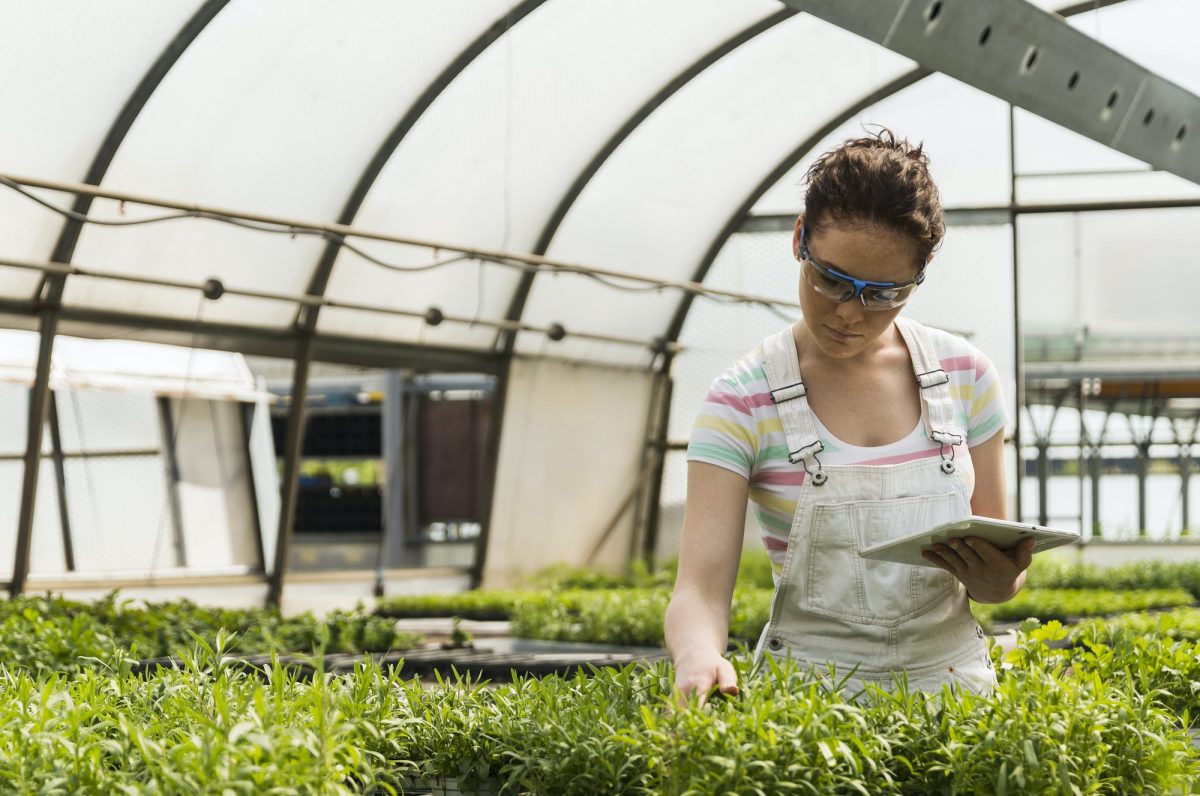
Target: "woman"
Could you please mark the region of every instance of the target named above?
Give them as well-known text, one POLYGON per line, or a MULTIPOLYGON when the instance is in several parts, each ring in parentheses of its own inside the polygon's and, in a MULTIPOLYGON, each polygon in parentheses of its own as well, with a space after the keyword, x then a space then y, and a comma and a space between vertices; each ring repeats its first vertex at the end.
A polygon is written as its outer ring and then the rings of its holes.
POLYGON ((960 338, 897 316, 926 276, 926 268, 944 233, 943 210, 922 149, 886 131, 849 141, 818 159, 808 171, 805 209, 794 228, 793 251, 800 263, 801 321, 769 338, 715 381, 697 420, 689 447, 688 491, 678 576, 665 624, 667 646, 675 664, 678 691, 738 693, 734 669, 724 657, 732 592, 741 550, 747 499, 754 502, 776 578, 775 599, 755 657, 770 654, 853 677, 848 684, 890 684, 903 672, 911 687, 935 691, 948 682, 986 693, 996 682, 982 631, 969 612, 968 597, 980 602, 1005 602, 1020 590, 1032 553, 1033 539, 1005 552, 976 537, 940 546, 924 556, 935 568, 861 559, 858 550, 887 539, 972 514, 1004 519, 1003 430, 1006 419, 994 368, 984 355, 960 338))

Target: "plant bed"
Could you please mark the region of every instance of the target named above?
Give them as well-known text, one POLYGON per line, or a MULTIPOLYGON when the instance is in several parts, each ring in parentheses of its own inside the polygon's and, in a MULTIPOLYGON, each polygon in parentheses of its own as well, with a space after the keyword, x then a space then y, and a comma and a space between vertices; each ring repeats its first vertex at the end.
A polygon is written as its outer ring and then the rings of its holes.
MULTIPOLYGON (((512 623, 512 635, 523 638, 653 647, 663 646, 663 624, 671 593, 665 589, 617 589, 613 590, 579 590, 546 593, 515 605, 512 623)), ((747 643, 756 639, 769 617, 772 591, 759 588, 739 588, 735 590, 731 608, 729 633, 730 637, 747 643)))
MULTIPOLYGON (((272 653, 226 655, 223 665, 266 676, 277 666, 299 677, 310 677, 317 673, 346 674, 354 671, 365 659, 387 671, 397 670, 410 677, 430 678, 436 675, 449 676, 456 672, 484 679, 504 681, 514 675, 539 677, 551 675, 571 676, 578 670, 591 671, 602 668, 623 667, 633 663, 667 660, 666 650, 650 648, 617 648, 601 645, 588 645, 583 649, 573 649, 578 645, 562 644, 535 651, 502 651, 486 646, 444 648, 437 646, 379 654, 304 656, 272 653)), ((158 669, 175 670, 188 668, 187 658, 177 656, 132 661, 129 669, 136 675, 153 675, 158 669)))
POLYGON ((119 601, 115 592, 94 603, 75 602, 54 596, 18 597, 0 602, 0 659, 9 666, 24 666, 36 671, 76 671, 119 650, 144 659, 166 658, 184 653, 200 642, 212 645, 218 634, 224 634, 224 651, 252 655, 274 651, 309 655, 319 652, 356 654, 364 652, 407 649, 421 642, 419 636, 398 631, 393 622, 360 611, 334 611, 320 619, 308 613, 284 618, 276 610, 205 608, 186 600, 135 607, 131 601, 119 601))
POLYGON ((504 793, 573 794, 950 793, 1188 793, 1200 760, 1181 718, 1200 714, 1191 682, 1200 681, 1200 644, 1152 637, 1097 639, 1069 650, 1049 646, 1068 631, 1052 622, 1023 634, 1016 648, 997 660, 1000 685, 994 694, 981 697, 965 691, 831 693, 812 673, 769 659, 769 676, 752 677, 745 659, 734 659, 743 688, 737 697, 679 706, 672 691, 671 668, 666 662, 576 672, 570 677, 510 677, 491 682, 459 673, 425 682, 361 659, 349 673, 301 676, 277 663, 264 678, 233 665, 220 634, 214 647, 199 644, 183 657, 181 668, 134 674, 127 655, 115 654, 71 675, 25 668, 0 670, 0 780, 18 793, 390 793, 453 777, 463 791, 487 786, 504 793))
POLYGON ((434 778, 426 781, 431 796, 498 796, 500 791, 499 780, 493 777, 474 785, 461 785, 457 777, 444 777, 442 778, 434 778))
POLYGON ((1196 600, 1200 600, 1200 561, 1175 561, 1157 560, 1133 562, 1126 564, 1102 567, 1094 564, 1068 563, 1045 557, 1036 557, 1027 577, 1027 586, 1036 588, 1129 590, 1170 589, 1182 588, 1188 590, 1196 600))
POLYGON ((374 612, 376 616, 392 618, 443 618, 458 617, 464 619, 480 621, 497 621, 509 619, 516 604, 520 601, 536 595, 536 592, 475 590, 460 593, 425 595, 396 595, 378 599, 374 612))
POLYGON ((1104 589, 1064 589, 1026 588, 1006 603, 992 604, 971 603, 972 612, 981 624, 990 627, 1004 621, 1017 623, 1031 617, 1046 621, 1074 622, 1086 617, 1113 616, 1126 612, 1157 608, 1171 608, 1193 604, 1191 593, 1183 589, 1162 589, 1119 591, 1104 589))

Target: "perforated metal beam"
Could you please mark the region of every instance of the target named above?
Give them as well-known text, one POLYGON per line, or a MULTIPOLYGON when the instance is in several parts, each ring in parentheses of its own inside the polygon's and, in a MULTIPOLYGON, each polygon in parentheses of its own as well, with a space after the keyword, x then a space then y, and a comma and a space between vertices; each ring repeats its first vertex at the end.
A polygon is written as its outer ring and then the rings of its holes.
MULTIPOLYGON (((917 61, 923 68, 938 71, 1157 168, 1200 183, 1200 98, 1068 25, 1062 16, 1039 8, 1023 0, 781 0, 785 5, 814 15, 917 61)), ((1087 9, 1086 3, 1070 10, 1087 9)))

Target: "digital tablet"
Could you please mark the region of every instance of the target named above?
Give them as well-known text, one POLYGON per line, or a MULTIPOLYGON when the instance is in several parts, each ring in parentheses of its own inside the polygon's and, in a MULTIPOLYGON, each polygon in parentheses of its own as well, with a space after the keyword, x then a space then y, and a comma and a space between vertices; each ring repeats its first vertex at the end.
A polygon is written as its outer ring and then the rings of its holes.
POLYGON ((971 516, 947 523, 863 549, 859 554, 864 558, 921 566, 936 567, 921 556, 922 551, 930 549, 932 545, 955 538, 972 537, 983 538, 1000 549, 1009 549, 1024 539, 1031 537, 1037 540, 1032 552, 1037 553, 1056 547, 1078 541, 1080 535, 1075 532, 978 516, 971 516))

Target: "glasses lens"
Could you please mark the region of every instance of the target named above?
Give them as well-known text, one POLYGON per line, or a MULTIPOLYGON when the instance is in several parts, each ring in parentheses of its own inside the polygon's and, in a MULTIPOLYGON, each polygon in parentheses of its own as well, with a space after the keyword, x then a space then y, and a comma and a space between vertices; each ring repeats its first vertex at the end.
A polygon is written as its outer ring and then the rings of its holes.
POLYGON ((831 300, 841 302, 852 296, 854 292, 853 284, 840 279, 826 272, 807 259, 805 271, 808 282, 818 294, 831 300))
POLYGON ((862 293, 863 302, 865 307, 870 310, 885 310, 901 306, 906 303, 917 286, 915 283, 907 286, 892 288, 865 288, 862 293))

